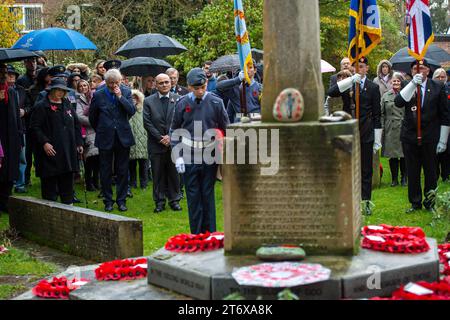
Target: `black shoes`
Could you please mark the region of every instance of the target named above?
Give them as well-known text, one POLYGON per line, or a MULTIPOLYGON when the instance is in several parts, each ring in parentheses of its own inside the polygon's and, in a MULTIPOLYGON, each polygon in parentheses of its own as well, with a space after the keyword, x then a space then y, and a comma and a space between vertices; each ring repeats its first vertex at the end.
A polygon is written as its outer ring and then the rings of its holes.
POLYGON ((76 196, 75 194, 73 197, 73 202, 74 204, 78 204, 81 203, 81 199, 80 201, 76 196))
POLYGON ((407 209, 405 213, 408 214, 415 213, 413 212, 419 211, 423 208, 416 206, 412 206, 411 208, 407 209))
POLYGON ((407 187, 408 185, 407 179, 406 176, 401 178, 401 183, 402 187, 407 187))
POLYGON ((398 179, 396 179, 392 181, 391 186, 391 187, 395 187, 399 185, 398 181, 396 180, 398 179))
POLYGON ((26 188, 17 188, 17 186, 14 190, 15 193, 18 194, 24 194, 28 192, 26 188))
POLYGON ((113 204, 106 204, 105 207, 105 211, 108 212, 112 212, 113 210, 113 204))
POLYGON ((128 209, 125 204, 122 204, 118 205, 118 207, 120 212, 124 212, 128 211, 128 209))
POLYGON ((157 205, 155 209, 154 208, 154 213, 158 213, 157 214, 162 212, 165 211, 165 207, 162 205, 157 205))
POLYGON ((86 191, 91 192, 97 191, 97 190, 93 184, 89 184, 87 185, 86 186, 86 191))
POLYGON ((175 204, 171 204, 171 206, 170 206, 173 212, 174 211, 182 211, 182 210, 181 206, 177 203, 173 203, 175 204))

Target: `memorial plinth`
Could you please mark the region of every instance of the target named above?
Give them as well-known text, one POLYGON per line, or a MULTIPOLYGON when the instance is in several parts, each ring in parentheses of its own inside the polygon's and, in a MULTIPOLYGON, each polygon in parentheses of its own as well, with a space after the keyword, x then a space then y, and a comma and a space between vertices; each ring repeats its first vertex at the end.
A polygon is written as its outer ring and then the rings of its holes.
MULTIPOLYGON (((310 256, 305 259, 304 263, 319 263, 332 270, 331 278, 327 281, 291 288, 292 292, 299 296, 300 300, 322 300, 355 299, 369 298, 379 296, 388 296, 402 285, 412 282, 423 281, 433 282, 439 280, 439 260, 436 240, 428 238, 427 240, 431 248, 429 252, 418 254, 392 254, 363 249, 355 256, 310 256)), ((149 272, 148 277, 149 284, 176 292, 180 294, 203 300, 220 300, 232 293, 239 293, 247 299, 255 299, 259 297, 272 300, 277 299, 277 295, 284 288, 270 288, 246 286, 240 286, 231 275, 234 269, 255 264, 263 263, 253 255, 237 256, 224 255, 224 250, 189 254, 181 253, 173 253, 162 249, 148 259, 149 272)))
POLYGON ((339 123, 304 122, 292 124, 266 123, 234 124, 231 129, 240 129, 250 137, 252 132, 258 132, 259 143, 249 142, 243 134, 226 138, 225 158, 229 163, 229 150, 233 150, 235 156, 245 151, 247 164, 227 164, 223 166, 223 196, 225 223, 225 253, 230 254, 254 254, 259 247, 266 244, 301 244, 308 254, 345 255, 355 254, 359 245, 359 235, 361 226, 360 205, 360 187, 359 134, 356 120, 339 123), (260 164, 248 164, 250 159, 261 152, 279 160, 278 172, 273 175, 263 175, 261 169, 269 165, 260 164), (274 129, 279 135, 278 150, 270 150, 274 129), (261 144, 261 134, 268 132, 268 150, 261 150, 265 144, 261 144))

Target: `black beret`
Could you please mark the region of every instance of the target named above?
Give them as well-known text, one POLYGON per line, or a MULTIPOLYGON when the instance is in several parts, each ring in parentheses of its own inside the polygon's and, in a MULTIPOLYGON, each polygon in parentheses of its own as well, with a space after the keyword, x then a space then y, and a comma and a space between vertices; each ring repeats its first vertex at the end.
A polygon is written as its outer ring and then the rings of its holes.
POLYGON ((368 65, 368 59, 366 57, 362 57, 359 59, 359 63, 363 63, 367 65, 368 65))
POLYGON ((65 70, 66 72, 66 70, 65 66, 61 65, 57 65, 57 66, 52 67, 48 70, 48 74, 53 77, 66 77, 65 70))
POLYGON ((122 62, 119 60, 109 60, 104 63, 104 67, 106 70, 115 69, 119 69, 121 66, 122 62))
POLYGON ((190 86, 201 86, 205 85, 207 81, 207 77, 206 74, 203 69, 199 68, 193 68, 187 75, 187 84, 190 86))
MULTIPOLYGON (((430 66, 426 59, 421 60, 419 61, 419 65, 423 65, 429 68, 430 68, 430 66)), ((410 65, 411 69, 412 68, 416 65, 417 65, 417 61, 413 61, 410 65)))

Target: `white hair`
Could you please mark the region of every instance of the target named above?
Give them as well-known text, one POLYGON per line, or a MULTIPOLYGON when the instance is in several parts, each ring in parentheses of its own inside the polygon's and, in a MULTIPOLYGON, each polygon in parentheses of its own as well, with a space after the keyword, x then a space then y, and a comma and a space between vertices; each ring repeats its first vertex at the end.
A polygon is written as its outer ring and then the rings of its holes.
POLYGON ((166 74, 170 76, 171 74, 175 73, 179 74, 178 70, 174 68, 170 68, 166 70, 166 74))
POLYGON ((447 78, 446 70, 442 68, 439 68, 436 70, 435 71, 432 78, 434 79, 438 78, 441 73, 444 73, 447 78))
POLYGON ((111 69, 107 71, 104 77, 106 82, 109 82, 110 80, 115 81, 121 81, 123 77, 119 70, 115 69, 111 69))

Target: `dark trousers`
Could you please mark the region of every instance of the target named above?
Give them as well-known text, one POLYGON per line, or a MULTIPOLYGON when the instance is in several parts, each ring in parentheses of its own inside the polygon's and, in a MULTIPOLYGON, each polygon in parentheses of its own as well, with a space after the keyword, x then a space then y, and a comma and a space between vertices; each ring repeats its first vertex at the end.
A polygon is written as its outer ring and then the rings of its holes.
POLYGON ((423 144, 419 146, 415 144, 403 143, 403 147, 408 175, 408 193, 409 201, 413 207, 418 208, 422 207, 421 171, 423 167, 425 179, 425 185, 424 192, 425 198, 423 205, 427 208, 433 207, 433 203, 428 200, 426 196, 431 190, 435 190, 437 187, 437 169, 436 144, 423 144))
POLYGON ((114 161, 114 172, 116 176, 116 203, 119 205, 126 204, 126 199, 128 187, 128 176, 129 158, 130 148, 124 148, 116 136, 113 149, 109 150, 103 150, 99 149, 100 171, 101 186, 104 198, 104 204, 113 204, 112 195, 113 197, 112 186, 113 164, 114 161))
POLYGON ((99 184, 99 156, 91 156, 93 157, 88 157, 85 162, 85 178, 86 186, 93 186, 98 188, 99 184))
POLYGON ((146 188, 148 183, 148 160, 146 159, 135 159, 129 161, 129 171, 130 175, 129 184, 132 187, 137 187, 137 166, 139 166, 139 175, 140 187, 142 188, 146 188))
POLYGON ((13 182, 0 182, 0 212, 2 211, 7 212, 7 209, 9 196, 11 196, 13 187, 13 182))
POLYGON ((216 179, 217 165, 208 165, 204 164, 198 165, 192 164, 194 165, 186 165, 186 171, 184 174, 184 180, 188 206, 190 227, 191 233, 196 234, 216 231, 216 220, 215 197, 215 192, 214 187, 216 179))
POLYGON ((447 181, 449 179, 450 173, 450 144, 449 142, 447 149, 444 153, 439 154, 437 157, 438 161, 437 168, 437 173, 438 179, 440 175, 441 176, 443 181, 447 181))
POLYGON ((368 143, 361 143, 361 192, 362 200, 371 200, 372 185, 373 167, 373 142, 368 143))
POLYGON ((153 180, 153 198, 157 206, 161 206, 165 205, 166 200, 166 196, 170 204, 174 204, 180 201, 180 186, 179 175, 171 158, 171 152, 169 151, 164 153, 151 155, 151 164, 153 180))
POLYGON ((74 180, 74 175, 71 171, 70 173, 62 174, 57 176, 51 177, 41 178, 41 193, 43 199, 53 201, 57 201, 58 195, 59 195, 63 204, 67 204, 69 205, 73 203, 73 198, 74 186, 73 188, 74 180))
POLYGON ((389 162, 391 173, 392 181, 398 181, 398 177, 399 169, 400 169, 401 178, 404 178, 406 175, 406 165, 405 158, 399 158, 401 159, 395 158, 391 158, 390 160, 389 158, 389 162))
POLYGON ((26 143, 25 154, 26 160, 25 179, 25 183, 28 184, 31 180, 31 171, 33 164, 33 146, 34 140, 33 135, 29 132, 31 131, 27 131, 25 136, 26 138, 26 143))

